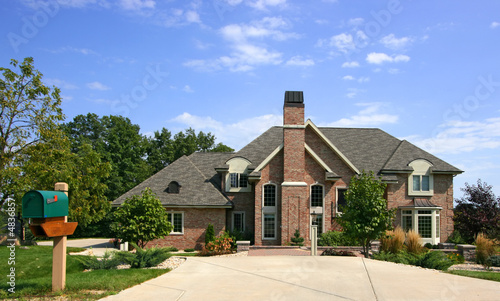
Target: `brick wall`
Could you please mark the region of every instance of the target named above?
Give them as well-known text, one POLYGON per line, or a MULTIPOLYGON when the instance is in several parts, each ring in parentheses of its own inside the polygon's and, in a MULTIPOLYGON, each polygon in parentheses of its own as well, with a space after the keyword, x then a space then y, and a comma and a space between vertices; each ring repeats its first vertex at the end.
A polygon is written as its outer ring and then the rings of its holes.
POLYGON ((225 221, 226 209, 207 209, 183 208, 167 209, 169 211, 184 212, 184 234, 172 234, 162 239, 157 239, 152 241, 147 244, 147 247, 159 246, 160 247, 173 246, 181 250, 188 248, 192 248, 201 249, 204 244, 205 238, 205 232, 209 223, 213 224, 216 236, 225 231, 225 221))

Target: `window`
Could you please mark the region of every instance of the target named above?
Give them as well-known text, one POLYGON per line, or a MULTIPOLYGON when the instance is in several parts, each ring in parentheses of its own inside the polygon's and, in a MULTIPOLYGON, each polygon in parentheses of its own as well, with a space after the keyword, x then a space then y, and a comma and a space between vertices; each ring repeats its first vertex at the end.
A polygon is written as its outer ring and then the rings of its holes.
POLYGON ((323 205, 323 186, 319 185, 314 185, 312 186, 311 187, 311 207, 322 207, 323 205))
POLYGON ((233 217, 232 221, 233 221, 232 229, 233 231, 237 231, 244 232, 245 230, 245 216, 244 212, 233 212, 233 217))
POLYGON ((265 186, 264 184, 263 195, 263 200, 264 206, 276 207, 276 186, 272 184, 266 184, 265 186))
POLYGON ((275 219, 276 215, 274 214, 264 214, 263 223, 263 239, 275 239, 275 227, 276 223, 275 219))
POLYGON ((347 189, 345 188, 337 188, 337 213, 342 213, 343 211, 343 206, 346 206, 345 194, 347 191, 347 189))
POLYGON ((413 191, 427 191, 427 193, 430 189, 430 183, 429 176, 421 175, 414 175, 413 178, 413 191))
POLYGON ((183 212, 169 212, 168 214, 168 218, 169 222, 173 225, 173 229, 171 233, 169 234, 183 234, 184 215, 183 212))
POLYGON ((413 172, 409 175, 408 182, 408 195, 413 196, 433 196, 433 176, 431 172, 431 167, 433 166, 429 161, 422 159, 418 159, 411 162, 409 166, 413 168, 413 172))
POLYGON ((420 209, 405 210, 407 209, 401 211, 401 225, 404 231, 413 230, 420 234, 422 238, 424 244, 427 243, 435 244, 439 243, 440 233, 440 214, 439 209, 432 208, 432 209, 420 209))
POLYGON ((233 188, 238 188, 242 187, 244 188, 248 187, 248 176, 247 174, 239 173, 231 173, 230 176, 230 187, 233 188))

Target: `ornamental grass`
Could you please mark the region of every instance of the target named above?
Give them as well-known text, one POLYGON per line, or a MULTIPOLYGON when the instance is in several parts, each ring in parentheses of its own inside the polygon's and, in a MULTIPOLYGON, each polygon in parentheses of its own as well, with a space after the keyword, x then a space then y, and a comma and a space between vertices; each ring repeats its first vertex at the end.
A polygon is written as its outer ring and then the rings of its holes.
POLYGON ((398 226, 395 230, 386 231, 385 235, 380 239, 381 245, 381 249, 382 251, 391 253, 395 254, 402 250, 403 250, 404 246, 405 238, 405 233, 402 228, 398 226))
POLYGON ((483 233, 479 233, 476 237, 475 241, 476 249, 476 261, 477 263, 485 265, 487 263, 487 259, 491 256, 495 254, 495 245, 493 240, 487 238, 483 233))
POLYGON ((421 240, 422 240, 420 234, 419 234, 413 230, 409 230, 406 235, 406 240, 405 242, 407 250, 410 253, 417 254, 421 253, 423 249, 422 247, 421 240))

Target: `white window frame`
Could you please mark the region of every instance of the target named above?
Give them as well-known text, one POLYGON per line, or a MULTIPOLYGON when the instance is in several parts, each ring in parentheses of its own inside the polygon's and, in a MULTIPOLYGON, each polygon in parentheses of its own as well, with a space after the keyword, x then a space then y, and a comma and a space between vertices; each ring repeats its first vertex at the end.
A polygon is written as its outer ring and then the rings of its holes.
POLYGON ((422 159, 418 159, 411 162, 409 166, 413 167, 414 171, 408 176, 408 196, 434 196, 434 182, 433 175, 431 172, 431 167, 433 166, 429 161, 422 159), (429 191, 421 191, 422 183, 422 176, 429 176, 429 191), (413 176, 420 176, 420 187, 417 188, 413 187, 413 176))
POLYGON ((419 216, 427 216, 431 217, 431 238, 422 238, 422 244, 430 243, 434 245, 438 244, 440 241, 440 236, 441 232, 440 225, 440 212, 441 208, 437 207, 418 207, 416 208, 401 208, 401 226, 403 226, 403 221, 404 217, 411 216, 412 218, 412 225, 411 229, 418 233, 419 233, 419 216), (431 213, 418 213, 421 211, 431 211, 431 213), (411 211, 411 213, 406 213, 403 211, 411 211))
POLYGON ((344 186, 342 187, 338 186, 340 187, 336 187, 336 191, 335 208, 336 216, 338 216, 342 215, 342 212, 339 211, 339 205, 338 201, 339 197, 339 190, 346 190, 349 188, 344 186))
POLYGON ((181 214, 181 232, 174 232, 174 228, 172 231, 169 235, 184 235, 184 212, 180 211, 167 211, 167 212, 169 215, 169 221, 174 227, 173 218, 174 214, 181 214))
POLYGON ((325 226, 324 228, 325 220, 325 208, 324 210, 325 204, 325 185, 324 185, 320 183, 316 183, 309 186, 309 197, 310 217, 310 221, 309 223, 310 233, 309 237, 311 240, 312 236, 312 213, 314 213, 321 216, 321 228, 318 227, 318 234, 323 233, 324 233, 325 226), (322 187, 322 206, 312 206, 312 191, 314 186, 318 186, 322 187))
POLYGON ((241 232, 245 232, 245 212, 243 211, 235 211, 233 212, 232 213, 232 231, 235 231, 235 215, 241 214, 242 215, 241 219, 242 223, 242 229, 240 229, 241 232))
POLYGON ((244 174, 248 176, 249 172, 248 167, 251 163, 251 162, 244 158, 240 157, 230 159, 225 163, 229 165, 229 169, 225 175, 225 184, 224 184, 226 192, 252 192, 252 186, 247 179, 246 186, 241 186, 240 181, 241 175, 244 174), (233 187, 231 184, 231 174, 237 174, 236 177, 237 177, 236 182, 237 186, 233 187))
POLYGON ((270 182, 262 185, 261 197, 262 211, 262 240, 276 240, 277 238, 276 232, 277 224, 277 216, 278 188, 277 184, 270 182), (274 236, 272 237, 268 237, 266 238, 264 234, 265 232, 265 215, 274 215, 274 236), (274 186, 275 191, 274 196, 274 206, 265 206, 264 199, 265 186, 274 186))

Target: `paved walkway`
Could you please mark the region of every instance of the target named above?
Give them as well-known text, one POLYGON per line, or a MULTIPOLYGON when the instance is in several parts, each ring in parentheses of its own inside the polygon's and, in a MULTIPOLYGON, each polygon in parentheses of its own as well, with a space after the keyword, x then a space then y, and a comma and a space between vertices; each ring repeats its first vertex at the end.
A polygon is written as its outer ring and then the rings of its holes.
POLYGON ((271 249, 265 248, 253 249, 251 247, 248 253, 248 256, 310 256, 310 250, 306 250, 298 248, 281 248, 271 249))
POLYGON ((500 292, 500 284, 496 282, 457 276, 431 270, 356 257, 306 256, 271 256, 265 257, 249 256, 247 257, 190 257, 178 268, 157 278, 123 291, 116 295, 101 299, 106 301, 121 300, 178 300, 183 301, 218 300, 380 300, 499 300, 500 292))

